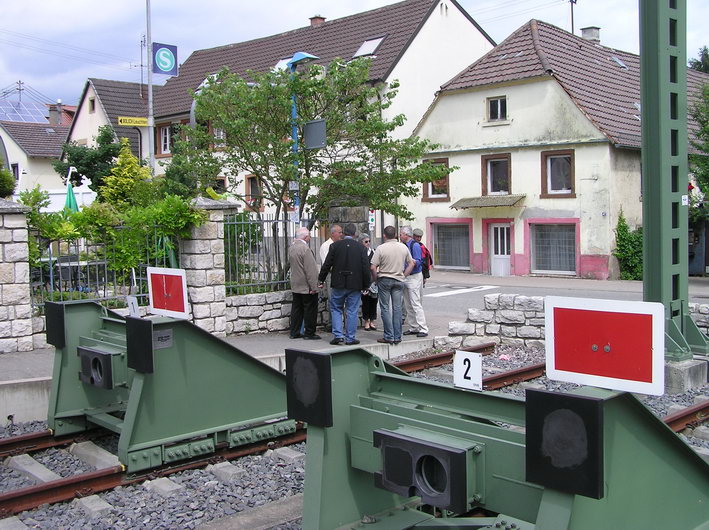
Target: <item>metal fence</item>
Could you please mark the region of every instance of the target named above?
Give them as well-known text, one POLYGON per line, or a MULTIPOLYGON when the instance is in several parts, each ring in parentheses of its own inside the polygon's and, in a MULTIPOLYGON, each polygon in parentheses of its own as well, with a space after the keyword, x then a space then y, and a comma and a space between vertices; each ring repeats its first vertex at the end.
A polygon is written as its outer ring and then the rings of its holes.
MULTIPOLYGON (((298 224, 290 220, 276 219, 272 215, 253 212, 243 212, 225 217, 225 267, 226 289, 228 295, 244 294, 285 290, 290 288, 288 261, 288 248, 293 240, 298 224)), ((311 231, 310 246, 315 253, 317 259, 319 247, 322 241, 318 227, 320 223, 316 223, 311 231)))
POLYGON ((31 299, 33 307, 42 308, 45 301, 59 301, 83 299, 93 299, 111 308, 125 307, 125 296, 132 295, 137 297, 140 305, 147 305, 148 290, 147 281, 147 267, 178 267, 179 252, 176 244, 159 235, 155 229, 147 235, 140 235, 123 228, 117 228, 116 237, 102 241, 91 241, 86 239, 46 241, 31 233, 38 246, 30 261, 31 299))

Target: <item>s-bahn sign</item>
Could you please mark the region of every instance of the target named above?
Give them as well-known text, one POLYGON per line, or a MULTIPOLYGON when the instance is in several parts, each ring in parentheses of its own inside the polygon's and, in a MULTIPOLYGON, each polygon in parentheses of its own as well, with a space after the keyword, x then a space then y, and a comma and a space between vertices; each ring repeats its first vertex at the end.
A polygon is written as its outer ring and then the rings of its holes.
POLYGON ((158 43, 152 43, 153 67, 152 69, 153 73, 175 76, 178 75, 177 46, 158 43))
POLYGON ((664 307, 661 303, 557 297, 550 296, 545 299, 546 372, 550 379, 631 392, 659 395, 664 393, 664 307))

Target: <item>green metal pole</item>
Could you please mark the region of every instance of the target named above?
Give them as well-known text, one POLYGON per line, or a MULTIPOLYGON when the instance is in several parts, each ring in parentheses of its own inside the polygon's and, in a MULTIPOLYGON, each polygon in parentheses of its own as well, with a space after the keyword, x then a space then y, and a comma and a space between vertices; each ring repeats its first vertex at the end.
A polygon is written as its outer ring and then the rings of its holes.
POLYGON ((692 359, 692 352, 705 353, 709 350, 706 339, 688 315, 688 175, 686 61, 686 0, 640 0, 640 37, 642 124, 642 170, 644 265, 643 289, 645 301, 659 302, 664 305, 666 318, 666 359, 674 361, 692 359))

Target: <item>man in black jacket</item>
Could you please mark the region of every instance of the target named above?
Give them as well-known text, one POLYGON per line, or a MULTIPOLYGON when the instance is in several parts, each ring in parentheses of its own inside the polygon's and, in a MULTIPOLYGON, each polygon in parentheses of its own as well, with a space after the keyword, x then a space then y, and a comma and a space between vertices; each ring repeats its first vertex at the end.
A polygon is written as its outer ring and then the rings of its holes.
POLYGON ((328 274, 331 274, 331 286, 330 307, 332 327, 334 338, 330 343, 334 345, 340 344, 353 345, 360 343, 356 338, 356 332, 358 321, 358 313, 361 303, 361 292, 367 289, 371 283, 371 275, 366 250, 354 237, 356 232, 355 224, 349 223, 344 228, 344 239, 332 243, 320 271, 319 280, 321 289, 328 274), (344 310, 346 311, 345 330, 343 335, 342 323, 344 310))

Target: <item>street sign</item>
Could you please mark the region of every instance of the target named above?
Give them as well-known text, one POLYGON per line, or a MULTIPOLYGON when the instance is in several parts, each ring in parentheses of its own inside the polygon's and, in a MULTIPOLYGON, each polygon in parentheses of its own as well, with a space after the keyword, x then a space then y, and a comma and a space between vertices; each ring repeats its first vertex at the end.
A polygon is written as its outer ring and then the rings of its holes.
POLYGON ((326 147, 326 123, 324 119, 308 121, 304 125, 304 139, 305 149, 314 149, 326 147))
POLYGON ((472 390, 483 391, 482 378, 482 355, 478 353, 456 350, 454 358, 454 386, 472 390))
POLYGON ((144 126, 148 126, 148 117, 123 117, 119 116, 117 120, 119 126, 134 126, 139 127, 144 126))
POLYGON ((550 379, 631 392, 659 395, 664 394, 664 307, 661 303, 572 298, 548 296, 545 302, 546 372, 550 379))
POLYGON ((149 296, 149 311, 154 314, 158 314, 176 318, 189 319, 189 314, 187 304, 187 297, 186 274, 184 269, 179 269, 152 267, 147 268, 149 296))
POLYGON ((152 43, 153 61, 153 73, 175 76, 178 74, 177 49, 177 46, 158 43, 152 43))

